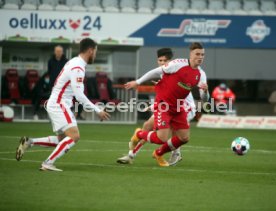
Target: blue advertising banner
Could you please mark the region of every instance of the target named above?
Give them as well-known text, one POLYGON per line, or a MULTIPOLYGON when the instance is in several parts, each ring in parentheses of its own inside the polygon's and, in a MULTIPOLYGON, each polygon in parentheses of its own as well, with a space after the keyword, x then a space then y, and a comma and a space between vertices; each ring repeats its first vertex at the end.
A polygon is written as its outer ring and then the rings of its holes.
POLYGON ((200 16, 196 15, 161 15, 156 18, 132 34, 133 37, 143 37, 145 46, 176 46, 174 47, 186 46, 193 42, 199 42, 203 43, 205 47, 248 48, 276 48, 276 17, 260 16, 224 16, 204 15, 200 16))

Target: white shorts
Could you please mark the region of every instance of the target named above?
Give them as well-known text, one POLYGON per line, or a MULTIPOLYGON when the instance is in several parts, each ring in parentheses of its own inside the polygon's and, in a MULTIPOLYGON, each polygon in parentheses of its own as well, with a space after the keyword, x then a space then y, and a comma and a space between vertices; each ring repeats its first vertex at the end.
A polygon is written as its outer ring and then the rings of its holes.
POLYGON ((189 111, 187 115, 187 121, 189 122, 193 120, 195 116, 196 112, 195 109, 193 109, 189 111))
POLYGON ((50 118, 52 124, 53 130, 56 134, 62 134, 69 128, 77 126, 76 118, 70 108, 67 107, 62 104, 49 104, 48 102, 47 107, 47 111, 50 118))

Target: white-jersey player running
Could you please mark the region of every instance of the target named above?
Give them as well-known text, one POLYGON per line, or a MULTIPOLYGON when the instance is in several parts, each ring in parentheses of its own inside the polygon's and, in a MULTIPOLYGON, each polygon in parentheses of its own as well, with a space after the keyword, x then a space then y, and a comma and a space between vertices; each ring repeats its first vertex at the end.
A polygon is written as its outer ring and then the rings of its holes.
POLYGON ((101 120, 105 120, 109 119, 110 115, 93 104, 84 94, 84 85, 83 83, 85 75, 85 68, 87 64, 91 64, 95 59, 97 51, 97 43, 91 39, 85 38, 80 43, 80 52, 79 56, 74 58, 67 62, 57 78, 50 97, 47 103, 47 111, 53 127, 53 130, 58 136, 51 136, 40 138, 29 138, 24 136, 20 140, 20 144, 16 151, 16 160, 21 160, 25 151, 32 146, 37 145, 47 147, 55 147, 55 148, 48 158, 42 163, 40 170, 63 171, 58 169, 53 165, 55 161, 71 149, 80 138, 80 136, 75 117, 71 110, 73 97, 75 97, 79 103, 83 104, 87 109, 94 110, 98 115, 101 120))
MULTIPOLYGON (((128 155, 121 157, 117 159, 117 162, 121 164, 130 164, 132 163, 134 158, 141 149, 145 142, 146 141, 142 140, 138 143, 134 144, 131 140, 129 143, 129 151, 128 155)), ((162 66, 167 63, 170 62, 173 56, 172 50, 169 48, 162 48, 157 51, 157 60, 158 66, 162 66)), ((185 109, 189 112, 187 117, 189 122, 190 121, 194 118, 196 110, 194 99, 191 93, 186 97, 184 104, 185 104, 185 109)), ((173 150, 169 160, 170 165, 174 165, 178 162, 182 160, 182 158, 180 148, 173 150)), ((144 122, 142 130, 149 131, 153 130, 154 124, 154 117, 153 115, 145 122, 144 122)), ((151 105, 148 109, 149 110, 153 110, 151 105)), ((156 84, 159 82, 153 82, 156 84)))

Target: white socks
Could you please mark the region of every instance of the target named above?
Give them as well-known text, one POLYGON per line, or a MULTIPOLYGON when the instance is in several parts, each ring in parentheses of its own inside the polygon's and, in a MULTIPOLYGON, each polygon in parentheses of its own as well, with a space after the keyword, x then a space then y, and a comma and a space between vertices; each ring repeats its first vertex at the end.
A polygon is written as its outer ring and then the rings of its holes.
POLYGON ((75 145, 75 142, 70 137, 66 137, 60 142, 59 143, 51 154, 47 159, 45 162, 48 164, 53 164, 56 160, 62 156, 68 151, 75 145))
POLYGON ((58 145, 59 141, 57 136, 47 136, 49 137, 37 138, 31 138, 29 139, 30 141, 31 146, 36 145, 47 147, 56 147, 58 145))

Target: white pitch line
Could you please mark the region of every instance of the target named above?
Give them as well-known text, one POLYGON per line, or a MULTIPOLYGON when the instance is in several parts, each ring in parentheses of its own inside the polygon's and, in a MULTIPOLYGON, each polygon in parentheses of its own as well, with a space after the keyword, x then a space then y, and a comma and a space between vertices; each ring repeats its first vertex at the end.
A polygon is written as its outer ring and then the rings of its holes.
MULTIPOLYGON (((127 150, 125 149, 72 149, 72 152, 126 152, 127 154, 127 150)), ((200 152, 207 153, 211 152, 214 153, 214 152, 219 153, 224 153, 224 151, 207 150, 197 149, 182 149, 182 152, 200 152)), ((46 152, 50 152, 53 150, 49 149, 48 150, 44 149, 46 150, 28 150, 27 153, 35 153, 46 152)), ((0 154, 15 154, 15 151, 2 151, 0 154)), ((150 152, 154 151, 152 150, 154 149, 141 149, 141 151, 150 152)))
MULTIPOLYGON (((276 176, 276 173, 268 172, 247 172, 227 171, 219 171, 213 170, 193 169, 183 169, 171 167, 163 168, 165 167, 139 167, 123 165, 99 164, 92 163, 72 162, 59 162, 59 164, 65 165, 69 165, 92 166, 99 167, 118 168, 124 168, 130 170, 134 170, 132 169, 139 170, 157 170, 162 171, 167 170, 172 171, 187 172, 191 172, 204 173, 202 172, 208 173, 221 174, 225 174, 230 175, 228 174, 243 175, 254 175, 265 176, 263 175, 270 176, 276 176)), ((39 163, 41 163, 41 161, 31 160, 21 160, 20 162, 39 163)), ((5 161, 14 161, 18 162, 14 159, 6 158, 0 158, 0 160, 5 161)))
MULTIPOLYGON (((185 153, 186 152, 205 153, 224 153, 230 150, 226 149, 214 150, 214 149, 206 147, 206 149, 205 149, 202 147, 189 147, 189 149, 184 149, 180 150, 185 153)), ((127 149, 73 149, 70 151, 75 152, 125 152, 127 155, 127 149)), ((47 152, 51 152, 53 148, 48 147, 50 148, 42 150, 28 150, 27 153, 32 153, 47 152)), ((0 154, 15 154, 15 151, 2 151, 0 154)), ((141 152, 151 152, 154 150, 152 149, 141 149, 141 152)), ((184 147, 186 148, 186 146, 184 147)))
MULTIPOLYGON (((202 149, 201 152, 210 152, 208 151, 217 152, 222 152, 229 151, 231 147, 227 148, 210 147, 204 146, 196 146, 184 145, 182 149, 188 148, 197 149, 197 151, 201 151, 199 150, 202 149)), ((117 144, 128 145, 129 140, 113 141, 100 140, 92 139, 86 139, 82 140, 81 138, 80 142, 90 143, 94 143, 111 144, 117 144)), ((276 154, 276 151, 274 150, 270 150, 254 149, 250 149, 250 152, 253 152, 265 154, 276 154)), ((17 142, 20 137, 14 136, 0 136, 0 138, 3 137, 3 138, 14 139, 15 139, 17 142)))

